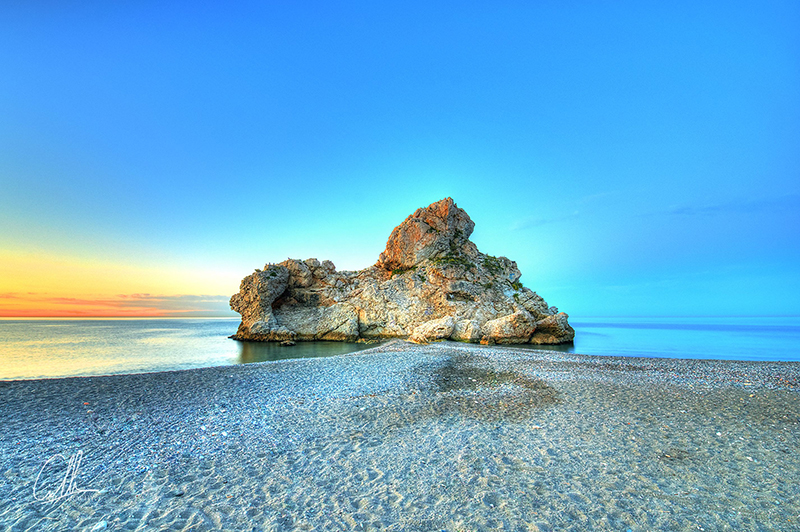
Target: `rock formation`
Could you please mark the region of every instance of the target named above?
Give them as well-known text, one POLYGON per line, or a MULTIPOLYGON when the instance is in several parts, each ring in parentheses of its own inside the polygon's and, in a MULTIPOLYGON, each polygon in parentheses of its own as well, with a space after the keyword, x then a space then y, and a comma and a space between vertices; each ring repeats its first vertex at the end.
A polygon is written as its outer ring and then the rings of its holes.
POLYGON ((469 239, 475 224, 463 209, 458 208, 450 197, 416 211, 393 230, 376 264, 360 271, 338 271, 330 261, 288 259, 278 264, 268 264, 242 280, 239 292, 230 299, 230 307, 243 317, 234 339, 263 341, 310 340, 354 341, 363 339, 400 337, 419 342, 447 339, 468 342, 554 344, 572 342, 574 335, 566 314, 548 306, 541 297, 519 283, 521 274, 514 261, 481 253, 469 239))

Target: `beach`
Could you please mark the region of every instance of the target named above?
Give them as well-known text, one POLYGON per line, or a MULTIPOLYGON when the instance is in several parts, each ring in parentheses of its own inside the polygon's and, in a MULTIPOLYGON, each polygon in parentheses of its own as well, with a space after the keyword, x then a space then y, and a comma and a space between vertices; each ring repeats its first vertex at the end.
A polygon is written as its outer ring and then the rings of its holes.
POLYGON ((445 342, 419 346, 398 340, 354 354, 144 374, 0 382, 0 530, 10 530, 515 530, 800 530, 800 363, 604 357, 445 342))

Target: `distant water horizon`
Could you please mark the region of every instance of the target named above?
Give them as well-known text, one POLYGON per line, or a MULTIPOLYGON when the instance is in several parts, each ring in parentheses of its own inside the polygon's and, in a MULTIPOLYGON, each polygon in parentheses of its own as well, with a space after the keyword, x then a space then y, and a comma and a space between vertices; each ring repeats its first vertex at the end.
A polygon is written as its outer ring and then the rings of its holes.
MULTIPOLYGON (((236 332, 239 318, 127 318, 41 318, 0 318, 0 381, 165 371, 298 358, 320 357, 344 354, 370 348, 369 344, 326 342, 299 342, 294 347, 282 347, 273 343, 239 342, 227 337, 236 332)), ((573 344, 556 346, 525 345, 524 347, 590 355, 694 359, 773 361, 800 361, 800 316, 749 317, 743 316, 647 317, 575 317, 570 320, 577 334, 573 344)))
POLYGON ((692 359, 771 361, 800 361, 800 316, 755 316, 607 317, 576 317, 569 320, 576 332, 573 345, 535 347, 589 355, 692 359))

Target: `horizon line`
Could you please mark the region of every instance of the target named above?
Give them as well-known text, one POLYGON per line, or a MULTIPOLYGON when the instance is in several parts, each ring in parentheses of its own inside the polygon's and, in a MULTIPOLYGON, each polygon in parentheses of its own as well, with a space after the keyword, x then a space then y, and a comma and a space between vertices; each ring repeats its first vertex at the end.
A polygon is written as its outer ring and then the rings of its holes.
MULTIPOLYGON (((0 315, 0 320, 7 319, 239 319, 241 316, 224 315, 190 316, 172 315, 174 316, 161 315, 41 315, 0 315)), ((768 315, 762 314, 755 315, 737 314, 679 315, 671 314, 669 315, 572 315, 569 319, 596 318, 763 318, 800 318, 800 314, 772 314, 768 315)))

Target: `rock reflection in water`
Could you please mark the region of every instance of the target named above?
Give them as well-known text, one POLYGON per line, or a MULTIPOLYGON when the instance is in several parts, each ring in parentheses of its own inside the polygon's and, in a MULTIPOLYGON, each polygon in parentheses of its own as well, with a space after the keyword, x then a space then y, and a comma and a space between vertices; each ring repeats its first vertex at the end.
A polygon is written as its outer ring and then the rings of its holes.
POLYGON ((278 343, 272 342, 255 342, 239 341, 239 364, 302 358, 318 358, 353 353, 377 346, 374 344, 355 343, 316 341, 318 342, 298 342, 293 346, 282 346, 278 343))

